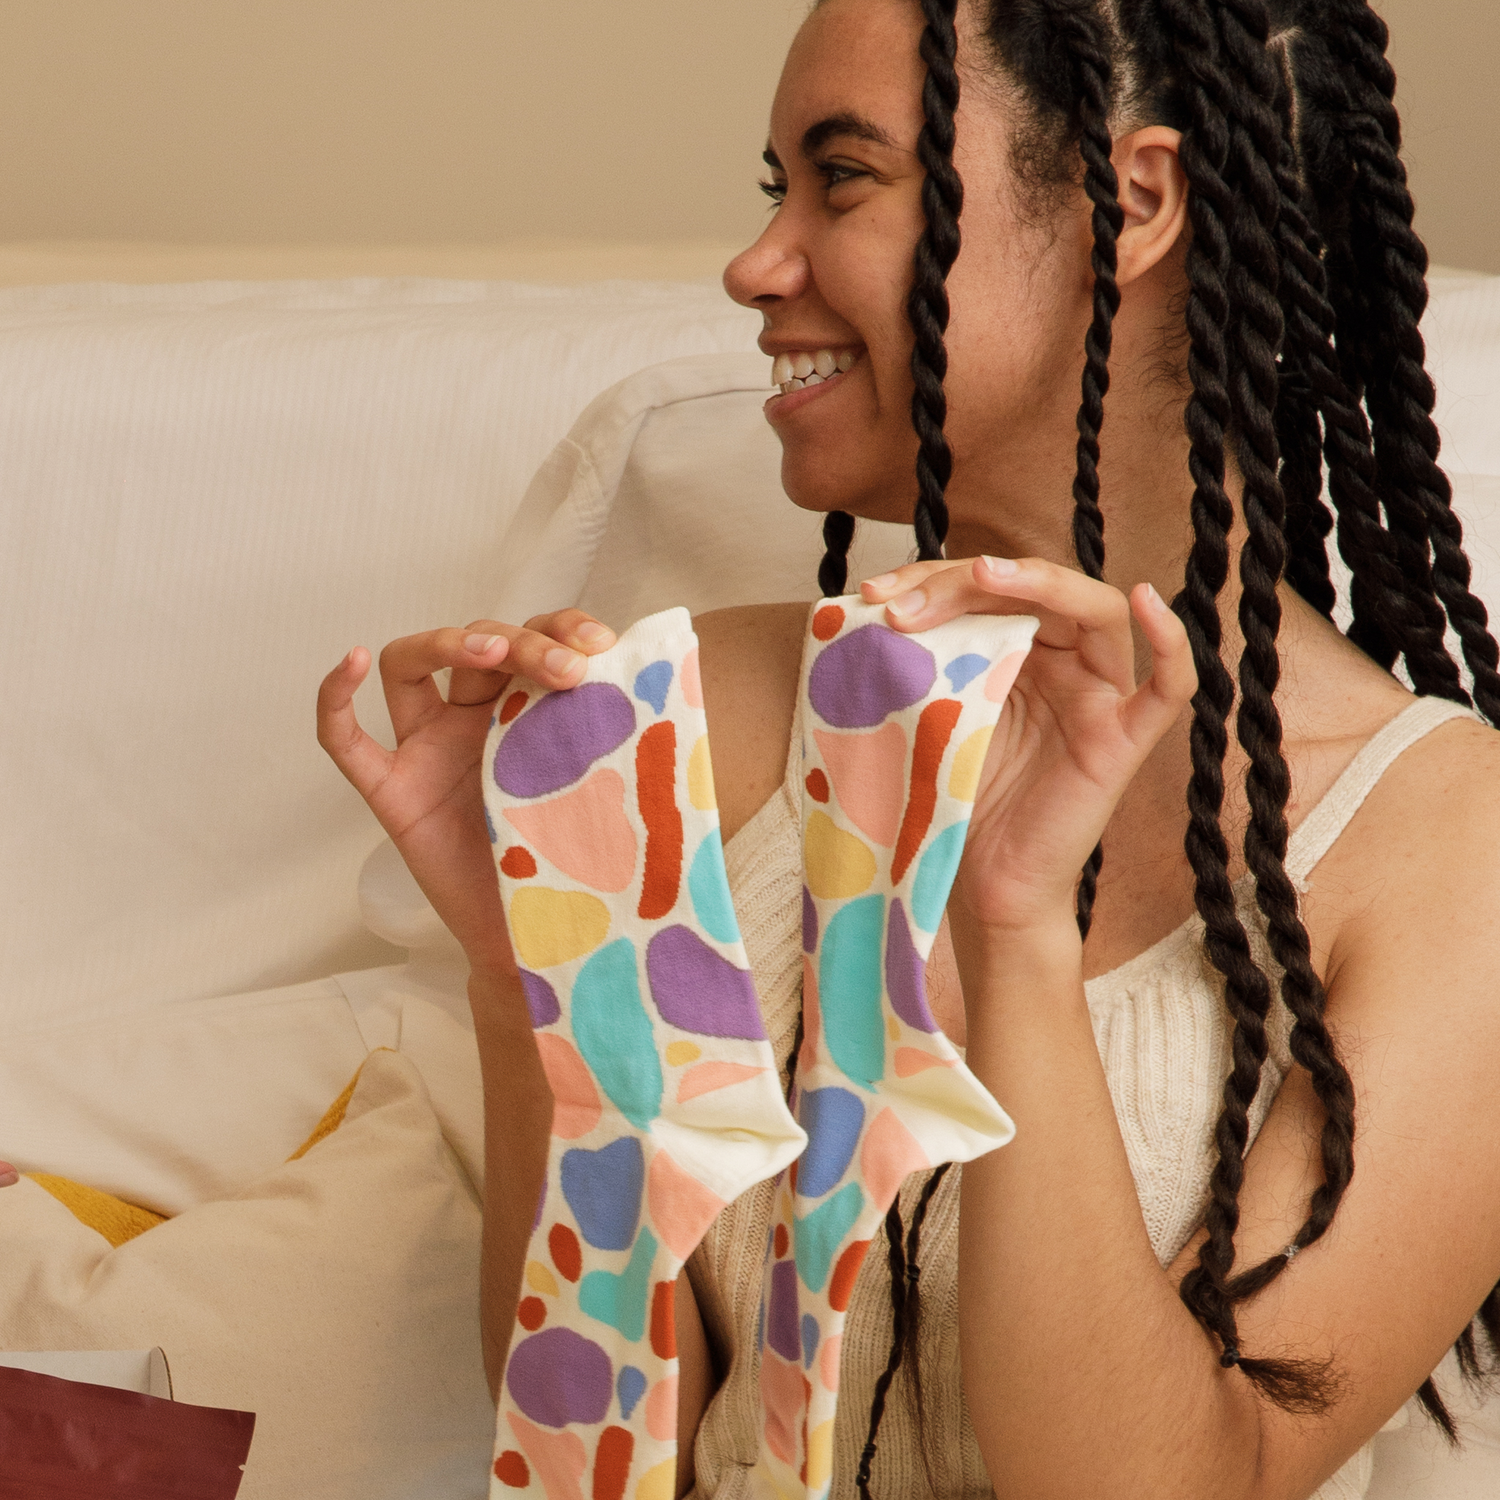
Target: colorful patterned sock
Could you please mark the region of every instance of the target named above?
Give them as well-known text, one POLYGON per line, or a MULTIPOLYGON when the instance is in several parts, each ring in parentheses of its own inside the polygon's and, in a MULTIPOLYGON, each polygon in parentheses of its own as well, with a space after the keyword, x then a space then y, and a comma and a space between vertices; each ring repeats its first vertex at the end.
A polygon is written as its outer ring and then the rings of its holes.
POLYGON ((785 1106, 733 909, 724 864, 694 636, 686 610, 674 609, 636 623, 610 651, 591 658, 581 685, 558 693, 520 684, 501 701, 485 754, 484 792, 506 916, 555 1105, 547 1178, 524 1268, 524 1286, 501 1392, 492 1497, 523 1490, 557 1500, 672 1500, 675 1485, 677 1378, 672 1294, 681 1265, 724 1204, 789 1165, 806 1141, 785 1106))
POLYGON ((801 685, 804 768, 804 1040, 797 1069, 796 1111, 810 1143, 778 1190, 763 1300, 761 1352, 762 1439, 751 1492, 764 1497, 822 1497, 830 1488, 842 1325, 858 1271, 882 1219, 909 1172, 974 1158, 1010 1141, 1014 1126, 939 1030, 926 1003, 924 969, 963 849, 973 799, 993 729, 1037 626, 1032 618, 971 616, 911 636, 884 625, 884 609, 849 598, 825 602, 812 616, 801 685))

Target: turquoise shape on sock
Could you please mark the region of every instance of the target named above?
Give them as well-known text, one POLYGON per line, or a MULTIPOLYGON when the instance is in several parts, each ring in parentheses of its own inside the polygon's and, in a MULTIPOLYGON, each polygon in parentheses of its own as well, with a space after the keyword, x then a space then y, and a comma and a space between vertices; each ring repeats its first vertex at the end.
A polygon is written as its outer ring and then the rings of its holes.
POLYGON ((795 1220, 794 1252, 799 1275, 804 1285, 814 1293, 821 1292, 827 1282, 833 1258, 864 1207, 864 1194, 858 1182, 850 1182, 825 1203, 808 1215, 795 1220))
POLYGON ((622 1272, 593 1271, 584 1276, 579 1286, 579 1307, 587 1315, 614 1328, 629 1342, 638 1342, 645 1333, 650 1275, 658 1244, 649 1229, 643 1226, 626 1269, 622 1272))
POLYGON ((714 828, 701 842, 691 864, 688 880, 689 892, 696 917, 706 932, 721 943, 734 943, 740 936, 726 872, 720 831, 714 828))
POLYGON ((617 1380, 617 1392, 622 1420, 629 1421, 633 1411, 646 1390, 648 1382, 644 1372, 632 1365, 625 1365, 619 1372, 617 1380))
POLYGON ((607 1096, 633 1125, 643 1130, 659 1113, 663 1088, 663 1078, 653 1027, 641 1001, 636 952, 630 940, 622 937, 595 953, 580 969, 572 988, 571 1013, 575 1040, 584 1059, 607 1096))
POLYGON ((839 909, 828 922, 820 951, 818 992, 825 1038, 836 1065, 851 1079, 870 1089, 884 1076, 886 1039, 882 999, 882 945, 885 897, 875 894, 854 899, 839 909))
POLYGON ((660 660, 645 667, 637 674, 633 687, 634 694, 638 700, 648 703, 658 715, 663 713, 674 670, 670 661, 660 660))
POLYGON ((973 653, 967 653, 958 657, 944 668, 944 674, 948 679, 954 692, 959 692, 981 672, 989 668, 990 662, 986 657, 973 653))
POLYGON ((935 933, 941 922, 952 885, 963 851, 969 821, 965 820, 949 826, 933 840, 921 858, 910 901, 912 917, 923 931, 935 933))

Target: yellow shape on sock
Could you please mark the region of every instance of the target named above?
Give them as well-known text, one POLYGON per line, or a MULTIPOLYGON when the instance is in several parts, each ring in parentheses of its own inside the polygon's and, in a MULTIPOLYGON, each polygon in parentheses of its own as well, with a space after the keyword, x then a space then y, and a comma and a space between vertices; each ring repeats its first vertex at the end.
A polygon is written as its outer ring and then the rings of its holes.
POLYGON ((29 1178, 55 1198, 83 1224, 103 1236, 115 1249, 164 1221, 166 1217, 120 1199, 108 1193, 53 1174, 27 1173, 29 1178))
POLYGON ((702 1056, 701 1049, 693 1042, 680 1040, 669 1043, 665 1051, 665 1058, 669 1066, 682 1066, 696 1061, 702 1056))
POLYGON ((518 956, 530 969, 544 969, 577 959, 599 947, 610 929, 609 908, 598 898, 584 892, 562 891, 545 887, 524 886, 514 891, 509 914, 518 956))
POLYGON ((983 764, 993 733, 993 726, 985 726, 976 730, 965 739, 955 753, 949 777, 948 789, 950 796, 961 801, 972 802, 976 795, 983 764))
POLYGON ((676 1492, 676 1459, 671 1459, 655 1466, 644 1473, 638 1481, 635 1490, 635 1500, 672 1500, 676 1492))
POLYGON ((557 1280, 551 1271, 543 1264, 536 1260, 528 1260, 525 1269, 525 1279, 529 1289, 545 1295, 556 1296, 559 1291, 557 1280))
POLYGON ((806 1481, 809 1492, 815 1493, 831 1479, 833 1446, 834 1421, 830 1420, 821 1424, 808 1435, 806 1459, 806 1481))
POLYGON ((877 866, 874 854, 862 840, 837 826, 825 813, 814 810, 808 818, 805 834, 805 869, 809 888, 814 896, 828 900, 849 898, 863 893, 874 880, 877 866))
POLYGON ((704 811, 712 810, 717 806, 713 777, 708 735, 701 735, 695 743, 689 757, 687 771, 687 782, 690 801, 695 808, 704 811))

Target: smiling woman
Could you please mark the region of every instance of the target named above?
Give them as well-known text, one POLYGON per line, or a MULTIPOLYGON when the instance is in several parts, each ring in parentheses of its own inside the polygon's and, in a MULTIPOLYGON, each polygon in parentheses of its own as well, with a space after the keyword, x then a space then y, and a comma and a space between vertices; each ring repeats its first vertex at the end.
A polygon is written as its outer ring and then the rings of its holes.
MULTIPOLYGON (((769 225, 725 273, 732 296, 763 313, 787 496, 827 516, 823 590, 840 594, 856 518, 914 523, 919 560, 861 588, 897 632, 927 631, 965 613, 1028 613, 1041 622, 978 775, 965 853, 925 978, 933 1017, 1017 1123, 1014 1143, 963 1168, 915 1176, 886 1218, 887 1251, 857 1262, 841 1344, 803 1354, 843 1395, 826 1482, 805 1437, 810 1494, 1354 1500, 1370 1488, 1372 1436, 1416 1394, 1438 1424, 1450 1422, 1432 1373, 1449 1346, 1478 1374, 1500 1330, 1500 1127, 1490 1106, 1500 1050, 1492 928, 1500 886, 1500 675, 1441 469, 1420 335, 1427 255, 1412 229, 1383 23, 1361 0, 821 0, 793 43, 771 113, 769 225), (1331 582, 1330 536, 1353 581, 1345 600, 1331 582)), ((386 753, 358 731, 349 703, 369 659, 356 652, 324 682, 323 741, 375 809, 470 956, 495 1155, 514 1164, 487 1204, 486 1320, 497 1355, 508 1337, 551 1111, 497 901, 477 790, 483 726, 511 673, 569 688, 613 636, 574 610, 513 626, 489 621, 396 642, 381 661, 400 744, 386 753), (455 669, 446 705, 430 674, 455 669)), ((789 606, 710 615, 697 623, 728 876, 776 1057, 795 1086, 805 947, 800 810, 805 786, 798 685, 808 612, 789 606)), ((777 1195, 767 1183, 726 1206, 677 1283, 679 1491, 754 1495, 763 1408, 784 1406, 796 1361, 769 1362, 759 1300, 777 1195)), ((806 795, 869 809, 878 775, 851 795, 828 757, 806 795)))

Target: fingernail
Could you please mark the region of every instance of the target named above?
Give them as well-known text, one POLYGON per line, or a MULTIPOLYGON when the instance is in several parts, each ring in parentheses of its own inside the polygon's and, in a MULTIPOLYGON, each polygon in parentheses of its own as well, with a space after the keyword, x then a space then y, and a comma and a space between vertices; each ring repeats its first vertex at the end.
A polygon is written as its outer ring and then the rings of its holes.
POLYGON ((985 566, 994 577, 1007 577, 1015 574, 1018 570, 1018 563, 1014 560, 986 555, 983 558, 985 566))
POLYGON ((567 648, 557 647, 548 651, 544 657, 543 664, 548 671, 557 676, 565 676, 580 659, 578 654, 567 648))
POLYGON ((908 616, 920 613, 927 601, 925 592, 921 590, 912 590, 888 603, 887 607, 890 612, 898 616, 908 616))
POLYGON ((1146 599, 1149 606, 1159 612, 1167 611, 1168 606, 1149 582, 1146 586, 1146 599))
POLYGON ((487 654, 502 637, 498 634, 485 636, 476 633, 467 636, 463 642, 465 650, 472 654, 481 656, 487 654))
POLYGON ((593 622, 585 622, 578 627, 575 633, 578 639, 586 645, 591 645, 604 643, 613 638, 613 632, 604 626, 593 622))
POLYGON ((887 589, 895 586, 898 581, 896 575, 892 573, 887 573, 865 580, 864 586, 879 590, 887 589))

